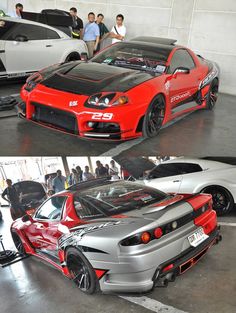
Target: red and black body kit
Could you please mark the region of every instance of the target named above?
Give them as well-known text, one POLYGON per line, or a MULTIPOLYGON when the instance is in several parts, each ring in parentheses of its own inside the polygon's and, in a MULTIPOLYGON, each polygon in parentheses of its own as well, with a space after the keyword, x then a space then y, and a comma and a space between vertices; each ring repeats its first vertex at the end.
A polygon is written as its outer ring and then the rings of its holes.
POLYGON ((21 90, 21 96, 24 103, 20 105, 20 114, 27 119, 47 127, 52 128, 85 138, 116 140, 123 140, 135 138, 140 136, 151 137, 156 135, 162 126, 178 116, 195 110, 213 107, 216 102, 219 82, 219 70, 216 64, 196 55, 190 49, 175 45, 175 40, 149 37, 140 37, 128 42, 118 43, 103 50, 88 62, 79 61, 55 65, 31 76, 21 90))

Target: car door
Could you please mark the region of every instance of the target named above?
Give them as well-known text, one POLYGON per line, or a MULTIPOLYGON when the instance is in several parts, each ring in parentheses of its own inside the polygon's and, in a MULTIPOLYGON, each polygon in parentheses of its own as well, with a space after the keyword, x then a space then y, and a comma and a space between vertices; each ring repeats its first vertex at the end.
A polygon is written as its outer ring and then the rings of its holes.
POLYGON ((12 28, 14 28, 16 23, 5 20, 0 18, 0 78, 3 77, 5 77, 7 73, 6 58, 6 41, 5 39, 7 35, 8 35, 12 28))
POLYGON ((28 227, 27 231, 28 237, 34 247, 45 251, 52 252, 57 252, 57 239, 61 236, 61 232, 58 229, 61 220, 62 214, 66 201, 67 197, 63 196, 53 196, 44 203, 37 211, 34 217, 32 224, 28 227))
POLYGON ((177 50, 176 50, 171 59, 169 69, 170 78, 169 85, 169 91, 171 107, 174 108, 182 103, 186 103, 197 92, 199 85, 200 79, 197 68, 193 59, 187 49, 182 48, 177 50), (175 71, 179 68, 185 68, 189 70, 187 74, 184 70, 177 72, 175 71))
POLYGON ((144 181, 147 186, 156 188, 160 190, 165 192, 169 192, 178 193, 179 191, 182 180, 182 177, 181 172, 177 164, 171 163, 167 163, 169 164, 161 164, 157 166, 149 173, 148 177, 144 181))
POLYGON ((60 40, 59 35, 55 32, 43 26, 36 25, 27 23, 18 22, 16 26, 10 33, 6 39, 5 49, 6 51, 6 59, 7 71, 10 76, 16 73, 19 75, 25 75, 25 73, 33 72, 41 69, 48 66, 56 63, 60 61, 60 57, 62 53, 58 46, 54 46, 54 40, 60 40), (53 37, 58 38, 56 39, 51 39, 53 37))

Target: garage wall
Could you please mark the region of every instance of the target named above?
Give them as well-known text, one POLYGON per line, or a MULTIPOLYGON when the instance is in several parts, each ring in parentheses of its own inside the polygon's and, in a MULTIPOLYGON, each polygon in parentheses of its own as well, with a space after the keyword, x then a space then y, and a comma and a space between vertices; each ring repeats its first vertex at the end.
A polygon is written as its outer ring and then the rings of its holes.
MULTIPOLYGON (((67 10, 72 6, 79 8, 79 15, 85 22, 88 11, 94 11, 96 14, 102 12, 106 18, 106 24, 110 28, 114 25, 115 17, 119 12, 125 15, 125 21, 128 31, 127 39, 131 38, 138 35, 145 35, 169 37, 176 38, 180 44, 187 45, 195 51, 205 57, 217 61, 221 68, 222 74, 221 92, 236 94, 236 81, 235 77, 236 69, 236 41, 234 40, 236 28, 236 0, 129 0, 86 0, 82 1, 54 0, 21 0, 25 7, 25 10, 34 11, 39 11, 44 8, 57 8, 67 10)), ((14 4, 18 1, 7 0, 1 0, 1 6, 8 11, 14 9, 14 4)))

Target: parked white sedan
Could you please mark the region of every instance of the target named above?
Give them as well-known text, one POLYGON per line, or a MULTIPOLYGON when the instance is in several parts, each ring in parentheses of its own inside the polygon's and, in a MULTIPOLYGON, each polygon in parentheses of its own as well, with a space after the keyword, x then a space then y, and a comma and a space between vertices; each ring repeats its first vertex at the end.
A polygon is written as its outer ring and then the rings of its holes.
POLYGON ((234 207, 236 196, 236 166, 220 162, 201 159, 196 159, 179 158, 165 162, 152 169, 145 180, 145 185, 151 186, 166 191, 184 193, 197 193, 202 192, 211 194, 213 198, 213 207, 216 211, 218 215, 222 215, 231 211, 234 207))
POLYGON ((81 59, 82 54, 87 54, 87 48, 85 43, 81 40, 76 40, 71 38, 63 32, 53 27, 43 24, 22 19, 16 19, 4 17, 0 17, 0 78, 11 78, 25 76, 53 64, 81 59))
MULTIPOLYGON (((233 209, 236 202, 236 166, 231 164, 236 164, 236 158, 227 163, 217 161, 202 159, 178 158, 164 162, 156 166, 149 160, 140 158, 132 159, 115 157, 114 159, 136 179, 148 186, 156 188, 165 192, 178 193, 198 193, 202 192, 211 194, 213 199, 213 207, 219 216, 228 213, 233 209)), ((227 162, 229 158, 218 158, 226 161, 227 162)))

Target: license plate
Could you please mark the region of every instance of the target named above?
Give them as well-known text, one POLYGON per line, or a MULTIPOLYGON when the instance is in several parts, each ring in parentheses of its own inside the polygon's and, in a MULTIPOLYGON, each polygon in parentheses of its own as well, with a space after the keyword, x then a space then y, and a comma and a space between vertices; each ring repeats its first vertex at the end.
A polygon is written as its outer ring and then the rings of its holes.
POLYGON ((188 235, 188 240, 191 246, 196 247, 208 238, 209 236, 205 234, 203 228, 199 228, 199 229, 189 236, 188 235))

